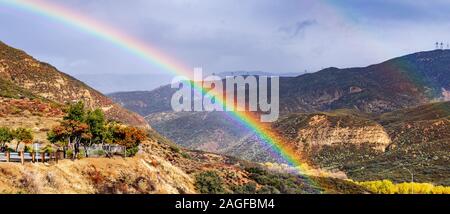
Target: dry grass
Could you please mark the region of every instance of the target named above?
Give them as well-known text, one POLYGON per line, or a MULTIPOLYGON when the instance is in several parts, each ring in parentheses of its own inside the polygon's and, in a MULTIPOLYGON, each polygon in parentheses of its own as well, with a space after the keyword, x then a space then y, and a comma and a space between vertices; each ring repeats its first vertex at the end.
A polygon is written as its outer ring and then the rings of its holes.
POLYGON ((116 193, 114 194, 126 193, 195 193, 191 178, 181 170, 160 158, 143 155, 132 158, 89 158, 75 161, 67 160, 61 161, 57 164, 27 163, 23 165, 15 163, 4 163, 0 164, 0 193, 56 193, 63 194, 86 193, 116 193), (156 160, 158 164, 150 164, 156 160))

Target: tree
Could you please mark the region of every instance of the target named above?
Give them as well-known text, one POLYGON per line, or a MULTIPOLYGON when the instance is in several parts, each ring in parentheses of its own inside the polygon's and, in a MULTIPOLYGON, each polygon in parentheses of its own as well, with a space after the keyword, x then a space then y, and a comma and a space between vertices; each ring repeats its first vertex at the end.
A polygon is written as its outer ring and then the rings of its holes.
POLYGON ((125 146, 127 150, 130 149, 135 152, 137 152, 138 145, 147 137, 145 131, 134 127, 130 127, 119 125, 115 123, 110 123, 106 122, 104 114, 102 110, 98 109, 86 112, 84 106, 83 102, 78 102, 71 105, 68 109, 67 113, 63 118, 62 122, 47 133, 48 140, 53 143, 59 143, 63 145, 63 149, 66 150, 66 147, 71 147, 73 150, 76 157, 80 146, 84 147, 86 152, 88 146, 90 146, 94 143, 116 143, 120 145, 125 146))
POLYGON ((146 139, 146 132, 140 129, 135 127, 123 126, 116 126, 113 130, 113 135, 114 143, 124 146, 128 149, 136 147, 144 140, 146 139))
POLYGON ((85 107, 83 102, 82 101, 78 101, 77 103, 70 105, 67 114, 63 119, 66 120, 71 120, 80 122, 84 122, 85 118, 85 107))
POLYGON ((16 147, 16 151, 18 151, 18 148, 20 144, 20 143, 24 142, 22 143, 28 144, 32 143, 32 142, 34 138, 31 130, 23 128, 17 128, 14 132, 14 137, 17 141, 16 147))
POLYGON ((60 125, 54 127, 48 134, 48 140, 53 143, 62 142, 67 142, 67 146, 73 149, 75 156, 79 151, 80 144, 86 144, 86 142, 89 142, 92 136, 89 132, 89 126, 85 123, 73 120, 63 120, 60 125))
POLYGON ((14 138, 13 131, 10 129, 6 127, 0 127, 0 148, 4 148, 6 144, 7 143, 11 142, 14 138))
POLYGON ((95 109, 94 111, 89 111, 87 114, 86 119, 86 123, 87 123, 89 127, 89 131, 92 136, 91 139, 94 143, 103 143, 105 139, 105 137, 107 137, 105 132, 107 132, 105 124, 105 117, 103 112, 99 109, 95 109))

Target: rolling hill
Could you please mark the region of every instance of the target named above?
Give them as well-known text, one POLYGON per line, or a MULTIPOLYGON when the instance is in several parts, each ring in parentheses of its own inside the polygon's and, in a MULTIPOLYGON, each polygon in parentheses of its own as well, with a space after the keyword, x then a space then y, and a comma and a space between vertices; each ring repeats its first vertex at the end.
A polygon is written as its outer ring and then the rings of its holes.
POLYGON ((78 80, 66 74, 59 71, 54 67, 46 63, 40 62, 22 51, 11 47, 0 41, 0 84, 5 86, 6 90, 2 90, 2 93, 8 93, 13 96, 27 96, 32 94, 58 103, 63 104, 77 100, 83 100, 88 107, 93 108, 100 108, 104 110, 109 119, 120 121, 129 124, 139 126, 148 127, 148 125, 142 117, 121 107, 120 105, 115 104, 112 100, 78 80))

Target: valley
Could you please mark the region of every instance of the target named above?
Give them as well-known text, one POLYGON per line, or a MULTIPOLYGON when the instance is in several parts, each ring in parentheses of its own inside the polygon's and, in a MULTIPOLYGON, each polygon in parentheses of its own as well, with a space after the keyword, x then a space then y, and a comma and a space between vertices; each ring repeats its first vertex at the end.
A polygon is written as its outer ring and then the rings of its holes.
MULTIPOLYGON (((450 185, 448 178, 450 174, 448 149, 450 141, 448 92, 450 88, 450 50, 435 50, 416 53, 396 58, 366 67, 345 69, 329 68, 313 73, 292 77, 280 77, 280 104, 281 118, 272 125, 285 140, 307 156, 310 164, 331 171, 344 171, 349 178, 362 181, 369 180, 391 179, 396 182, 408 181, 409 173, 406 169, 414 171, 417 181, 428 182, 444 185, 450 185)), ((170 99, 175 90, 166 85, 152 91, 112 93, 108 96, 126 108, 139 113, 158 131, 176 143, 190 148, 220 153, 262 163, 267 162, 285 163, 283 159, 273 153, 249 130, 236 125, 219 112, 171 112, 170 99)))

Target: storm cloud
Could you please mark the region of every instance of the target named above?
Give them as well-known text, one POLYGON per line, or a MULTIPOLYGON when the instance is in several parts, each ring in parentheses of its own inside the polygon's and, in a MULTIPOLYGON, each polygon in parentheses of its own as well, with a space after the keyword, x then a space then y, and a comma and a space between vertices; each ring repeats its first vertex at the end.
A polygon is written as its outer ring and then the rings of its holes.
MULTIPOLYGON (((450 41, 450 2, 441 0, 429 1, 388 1, 380 0, 368 1, 348 0, 330 1, 290 0, 216 0, 212 1, 192 0, 120 0, 116 1, 104 0, 44 0, 60 4, 86 16, 113 27, 158 49, 189 67, 202 67, 207 73, 241 70, 257 70, 275 73, 314 71, 327 67, 344 67, 363 66, 413 52, 432 49, 436 41, 450 41)), ((5 5, 0 3, 0 39, 8 44, 26 51, 41 60, 49 62, 63 71, 76 76, 95 76, 108 75, 141 74, 160 76, 167 72, 147 61, 109 42, 55 20, 5 5)), ((148 88, 156 87, 158 83, 151 83, 148 88)))

